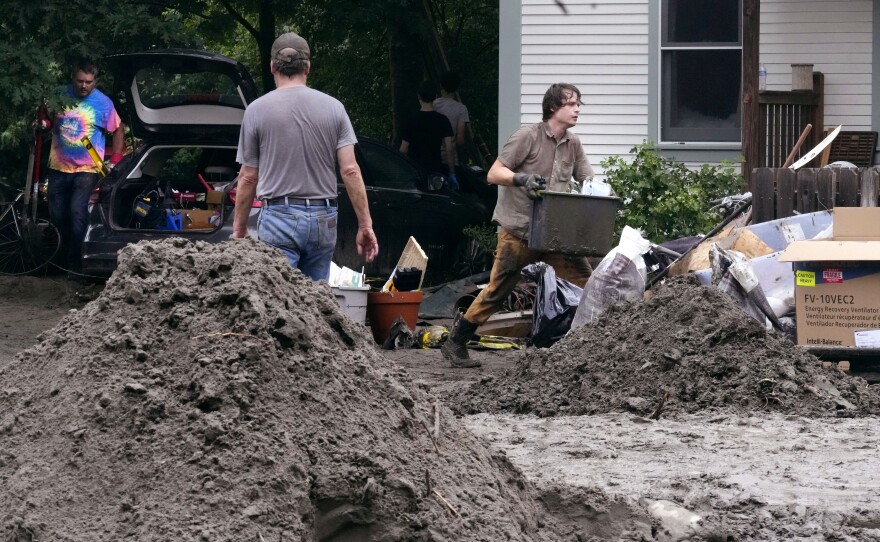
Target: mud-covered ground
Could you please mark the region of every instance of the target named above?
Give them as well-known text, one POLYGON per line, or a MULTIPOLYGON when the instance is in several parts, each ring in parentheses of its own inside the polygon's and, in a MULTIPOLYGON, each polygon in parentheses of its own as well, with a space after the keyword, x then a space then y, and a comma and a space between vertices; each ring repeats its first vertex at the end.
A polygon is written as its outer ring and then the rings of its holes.
MULTIPOLYGON (((880 540, 880 436, 873 391, 866 383, 799 357, 771 339, 770 344, 780 355, 768 354, 772 375, 755 370, 734 371, 725 359, 713 358, 702 387, 739 372, 742 380, 699 402, 693 380, 670 386, 670 377, 692 380, 700 376, 701 347, 687 344, 688 336, 670 324, 684 319, 670 315, 665 331, 677 332, 684 346, 631 342, 628 349, 618 341, 595 342, 588 334, 575 337, 573 345, 518 352, 473 352, 484 366, 473 370, 450 369, 436 350, 405 350, 380 353, 407 370, 403 381, 477 413, 461 417, 465 427, 504 453, 533 486, 532 494, 518 496, 520 513, 532 498, 545 507, 567 540, 880 540), (651 377, 643 387, 616 367, 629 357, 639 361, 636 368, 651 377), (600 374, 603 364, 614 377, 572 380, 566 372, 580 366, 580 374, 600 374), (674 392, 657 420, 648 420, 663 389, 674 392), (615 354, 595 363, 580 358, 589 351, 615 354), (750 391, 747 377, 774 380, 750 391), (794 374, 776 363, 794 358, 799 366, 794 374), (574 406, 593 415, 564 416, 574 406), (775 397, 799 407, 790 412, 775 397), (596 385, 593 398, 589 398, 588 380, 596 385)), ((51 278, 0 278, 0 368, 17 352, 35 344, 39 333, 55 325, 72 308, 79 309, 100 290, 51 278)), ((717 329, 696 328, 695 338, 713 337, 733 352, 728 358, 745 359, 749 347, 765 347, 758 332, 735 317, 717 329), (739 330, 749 341, 738 345, 723 330, 739 330)), ((0 519, 0 525, 24 540, 32 525, 21 515, 0 519)), ((462 540, 485 539, 443 523, 447 533, 469 533, 462 540)), ((209 531, 198 531, 191 539, 222 539, 209 531)), ((638 325, 638 307, 620 315, 638 325)), ((209 483, 227 483, 228 473, 209 483)), ((10 437, 0 426, 0 443, 10 437)))

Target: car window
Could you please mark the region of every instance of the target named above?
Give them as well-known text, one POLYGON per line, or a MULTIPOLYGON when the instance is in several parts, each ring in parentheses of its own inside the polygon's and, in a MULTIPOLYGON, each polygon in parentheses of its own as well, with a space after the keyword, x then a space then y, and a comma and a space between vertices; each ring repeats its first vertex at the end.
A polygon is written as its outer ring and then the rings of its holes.
POLYGON ((403 156, 389 149, 369 143, 361 142, 359 146, 362 169, 366 170, 364 175, 370 179, 370 184, 375 187, 408 190, 414 190, 418 188, 420 177, 420 171, 403 156))
POLYGON ((156 159, 162 161, 155 175, 160 181, 162 187, 178 190, 188 190, 198 192, 204 192, 204 186, 198 176, 207 182, 212 183, 224 181, 229 182, 234 176, 234 170, 229 164, 233 164, 235 149, 198 147, 184 147, 175 149, 165 149, 161 152, 154 153, 156 159))
POLYGON ((244 109, 245 105, 235 83, 228 77, 222 74, 207 72, 183 73, 172 73, 159 68, 146 68, 138 71, 135 78, 136 87, 142 103, 147 107, 154 109, 176 106, 198 104, 223 105, 244 109))

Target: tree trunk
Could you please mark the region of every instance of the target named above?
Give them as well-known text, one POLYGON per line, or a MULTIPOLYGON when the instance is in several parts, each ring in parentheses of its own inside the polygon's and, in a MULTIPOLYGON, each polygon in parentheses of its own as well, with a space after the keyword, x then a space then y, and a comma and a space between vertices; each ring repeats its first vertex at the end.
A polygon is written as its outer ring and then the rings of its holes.
POLYGON ((387 18, 389 45, 393 129, 392 144, 395 148, 399 147, 401 129, 406 123, 419 109, 417 93, 419 85, 424 78, 425 70, 425 36, 431 31, 420 0, 409 0, 402 6, 389 12, 387 18))
POLYGON ((760 0, 743 0, 743 24, 742 97, 743 102, 742 115, 742 151, 745 159, 742 172, 748 189, 755 194, 754 180, 751 174, 753 168, 762 167, 760 145, 762 135, 758 131, 759 126, 760 108, 758 97, 758 77, 759 55, 760 21, 760 0))
POLYGON ((271 47, 275 39, 275 13, 271 0, 261 0, 259 8, 259 36, 258 40, 261 64, 260 69, 263 82, 263 88, 264 94, 275 89, 274 79, 270 71, 271 53, 271 47))

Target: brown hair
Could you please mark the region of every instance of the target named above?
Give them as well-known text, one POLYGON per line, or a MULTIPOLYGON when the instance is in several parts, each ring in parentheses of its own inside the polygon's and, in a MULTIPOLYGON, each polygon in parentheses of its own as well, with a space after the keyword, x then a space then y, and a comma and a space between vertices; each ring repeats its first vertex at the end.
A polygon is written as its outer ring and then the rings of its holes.
POLYGON ((581 94, 578 88, 572 84, 564 83, 556 83, 551 85, 545 93, 542 103, 543 119, 545 121, 549 119, 557 109, 563 106, 565 102, 573 95, 580 103, 581 94))

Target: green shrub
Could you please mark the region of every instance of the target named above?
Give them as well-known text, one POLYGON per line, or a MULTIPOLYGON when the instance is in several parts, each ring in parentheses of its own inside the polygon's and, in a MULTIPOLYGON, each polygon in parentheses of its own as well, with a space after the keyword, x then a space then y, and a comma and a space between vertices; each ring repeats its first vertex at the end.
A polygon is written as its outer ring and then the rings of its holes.
POLYGON ((483 223, 464 227, 462 231, 465 236, 472 238, 479 249, 487 253, 493 253, 496 247, 497 241, 497 226, 491 223, 483 223))
POLYGON ((690 170, 683 164, 660 155, 651 141, 632 147, 633 160, 612 156, 601 162, 607 181, 621 199, 621 207, 618 214, 617 231, 618 236, 625 225, 642 230, 647 238, 656 243, 709 232, 723 217, 711 209, 713 200, 741 192, 744 178, 736 172, 734 162, 724 161, 717 166, 705 165, 699 170, 690 170))

